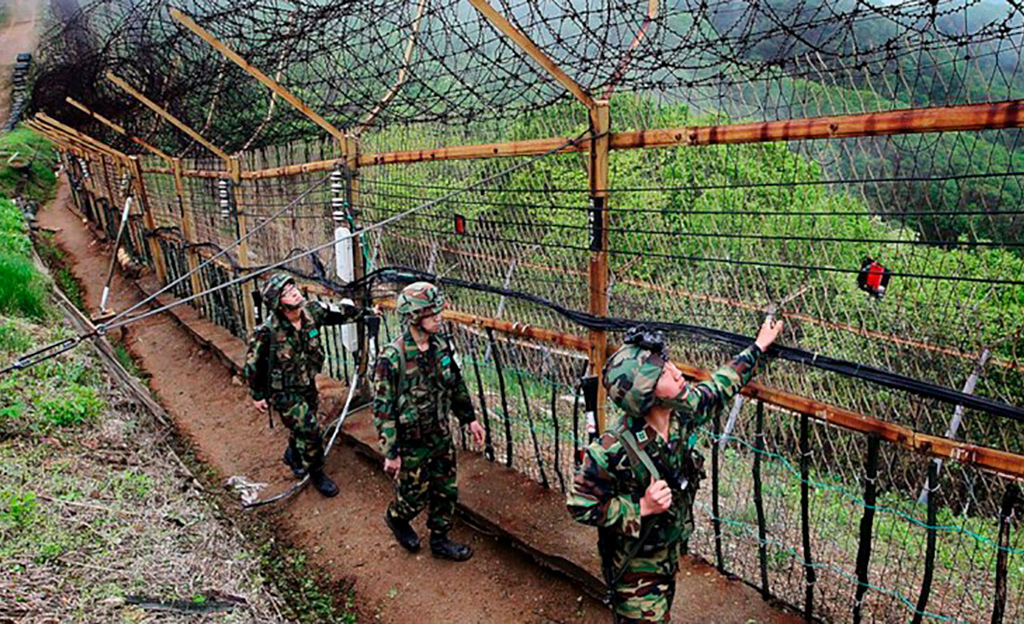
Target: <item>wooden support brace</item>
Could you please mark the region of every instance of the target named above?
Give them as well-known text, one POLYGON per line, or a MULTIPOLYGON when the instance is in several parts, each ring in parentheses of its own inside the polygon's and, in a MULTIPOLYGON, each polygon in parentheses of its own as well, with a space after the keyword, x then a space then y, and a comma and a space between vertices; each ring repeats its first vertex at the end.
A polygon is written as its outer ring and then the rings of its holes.
POLYGON ((658 0, 648 0, 648 9, 644 19, 633 40, 629 47, 625 52, 612 76, 608 81, 605 91, 602 93, 601 98, 606 100, 610 98, 616 86, 625 74, 636 50, 646 37, 647 32, 652 22, 657 18, 659 11, 659 4, 658 0))
POLYGON ((153 111, 216 155, 226 161, 230 159, 230 155, 218 147, 166 110, 148 98, 114 73, 107 71, 106 78, 153 111))
POLYGON ((147 151, 169 162, 172 157, 158 148, 143 140, 128 133, 124 127, 91 110, 83 104, 69 96, 64 99, 67 103, 77 108, 97 121, 132 141, 147 151))
POLYGON ((153 261, 156 274, 161 284, 168 284, 168 275, 165 261, 158 237, 152 235, 156 229, 156 225, 151 208, 142 171, 140 160, 138 156, 131 156, 129 160, 134 181, 139 206, 142 212, 144 226, 147 231, 147 241, 153 261))
POLYGON ((570 77, 526 35, 515 27, 512 23, 492 7, 487 0, 469 0, 471 4, 496 28, 510 39, 531 57, 538 64, 549 73, 552 77, 592 111, 594 110, 596 103, 590 95, 577 83, 570 77))
POLYGON ((175 8, 170 8, 171 16, 222 54, 258 80, 283 99, 289 103, 334 137, 344 150, 345 134, 314 111, 278 82, 250 64, 243 58, 195 22, 192 18, 175 8))
POLYGON ((74 146, 68 139, 53 132, 40 124, 31 120, 26 120, 21 123, 33 131, 61 147, 64 151, 71 152, 75 152, 78 148, 74 146))
POLYGON ((38 121, 25 121, 24 124, 48 138, 52 141, 61 141, 72 146, 83 155, 88 155, 92 157, 98 156, 105 153, 89 143, 61 130, 38 121))
POLYGON ((93 146, 96 150, 107 154, 115 158, 123 160, 127 160, 127 155, 104 143, 50 117, 44 113, 37 113, 36 118, 44 124, 75 137, 84 142, 93 146))
POLYGON ((353 132, 353 136, 360 136, 374 121, 381 111, 385 109, 398 93, 407 80, 408 70, 415 47, 416 38, 427 2, 427 0, 419 0, 416 16, 411 26, 412 31, 409 36, 403 59, 403 65, 398 74, 396 82, 381 99, 377 105, 368 113, 353 132))

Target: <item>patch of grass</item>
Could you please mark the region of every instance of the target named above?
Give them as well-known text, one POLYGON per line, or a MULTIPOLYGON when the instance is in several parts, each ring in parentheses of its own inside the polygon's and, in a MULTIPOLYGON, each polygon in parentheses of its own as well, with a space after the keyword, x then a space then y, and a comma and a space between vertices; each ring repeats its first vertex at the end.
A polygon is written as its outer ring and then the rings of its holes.
POLYGON ((7 421, 14 421, 21 420, 27 408, 24 402, 17 402, 6 406, 0 407, 0 429, 4 428, 7 421))
POLYGON ((36 268, 28 257, 0 250, 0 314, 20 315, 42 319, 47 315, 47 284, 45 278, 36 268))
POLYGON ((78 310, 86 311, 82 289, 72 272, 66 254, 57 244, 52 234, 42 231, 36 238, 36 250, 42 260, 49 268, 56 284, 78 310))
POLYGON ((113 346, 116 357, 121 366, 133 376, 140 379, 144 377, 143 372, 136 362, 131 354, 125 346, 118 342, 114 342, 113 346))
POLYGON ((57 154, 51 143, 41 136, 22 125, 12 131, 0 136, 0 155, 18 153, 20 157, 30 160, 28 167, 20 170, 7 165, 7 157, 0 159, 0 196, 7 197, 19 196, 42 202, 49 200, 54 196, 57 181, 54 170, 57 160, 57 154))
POLYGON ((57 392, 50 396, 39 397, 35 406, 35 410, 44 423, 58 427, 77 426, 97 421, 106 406, 94 388, 70 382, 65 388, 59 388, 57 392))
POLYGON ((0 318, 0 352, 5 353, 20 353, 28 350, 32 344, 32 340, 28 333, 19 328, 11 319, 0 318))
POLYGON ((153 489, 154 485, 153 477, 147 475, 128 470, 120 473, 108 481, 109 488, 118 500, 141 500, 147 497, 153 489))
POLYGON ((0 199, 0 313, 25 316, 39 319, 44 318, 48 311, 47 300, 48 283, 45 277, 35 266, 30 255, 31 245, 21 212, 10 200, 0 199))
POLYGON ((21 530, 28 528, 35 521, 38 511, 36 496, 33 492, 24 492, 9 490, 0 490, 0 526, 21 530))
POLYGON ((343 582, 336 582, 308 565, 305 553, 300 550, 269 542, 262 547, 261 564, 266 576, 274 579, 280 590, 285 594, 288 604, 293 610, 292 616, 298 621, 304 623, 320 623, 335 622, 349 624, 357 623, 357 614, 354 609, 354 595, 351 586, 343 582), (338 591, 333 592, 329 591, 333 584, 338 591))

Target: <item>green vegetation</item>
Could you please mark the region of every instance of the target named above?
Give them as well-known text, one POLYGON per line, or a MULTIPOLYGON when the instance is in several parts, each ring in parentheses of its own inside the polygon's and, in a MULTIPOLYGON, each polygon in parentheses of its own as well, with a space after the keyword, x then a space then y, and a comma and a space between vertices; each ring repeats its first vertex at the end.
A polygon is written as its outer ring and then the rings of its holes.
POLYGON ((354 594, 350 585, 343 581, 334 581, 309 565, 305 553, 298 549, 284 546, 271 541, 263 545, 261 563, 265 575, 278 581, 293 611, 292 615, 296 620, 305 624, 333 623, 354 624, 357 620, 357 613, 354 609, 354 594))
POLYGON ((56 284, 65 295, 79 310, 86 311, 82 288, 74 276, 71 269, 65 253, 54 240, 53 234, 46 232, 39 232, 36 237, 36 250, 43 262, 47 265, 56 284))
POLYGON ((34 265, 31 255, 31 244, 21 212, 10 200, 0 198, 0 314, 28 316, 34 318, 43 318, 47 311, 47 281, 34 265))
MULTIPOLYGON (((143 621, 148 611, 124 603, 124 597, 132 593, 171 603, 184 598, 203 605, 208 587, 245 598, 249 606, 216 617, 222 622, 272 621, 276 612, 267 593, 278 591, 278 581, 298 622, 355 622, 351 590, 346 585, 332 595, 329 583, 311 569, 300 552, 267 551, 259 557, 222 522, 224 510, 216 511, 193 490, 182 491, 181 467, 166 445, 166 432, 154 429, 144 414, 116 392, 89 349, 81 347, 29 369, 0 376, 0 571, 11 583, 0 585, 0 604, 48 601, 48 612, 61 621, 143 621)), ((5 364, 22 352, 69 336, 71 331, 59 324, 47 327, 28 318, 0 316, 0 362, 5 364)), ((118 357, 138 371, 122 345, 118 357)), ((208 491, 218 489, 206 474, 208 491)))
POLYGON ((5 134, 0 134, 0 197, 18 197, 43 202, 53 197, 56 185, 56 177, 54 171, 57 161, 57 154, 51 143, 38 134, 23 126, 5 134), (28 165, 20 168, 11 165, 20 162, 28 165))
MULTIPOLYGON (((981 595, 958 605, 950 595, 933 594, 929 610, 935 613, 957 613, 968 622, 987 617, 998 548, 999 523, 995 517, 970 513, 955 502, 957 489, 956 477, 944 474, 938 496, 936 527, 936 583, 942 586, 975 588, 981 595)), ((923 574, 927 541, 927 505, 883 485, 875 505, 871 583, 878 592, 900 594, 906 601, 883 606, 891 611, 886 616, 876 615, 887 621, 912 614, 923 574), (893 566, 897 559, 902 573, 896 576, 875 573, 893 566)), ((816 539, 812 550, 820 575, 833 571, 852 575, 860 538, 859 525, 864 509, 862 485, 846 481, 836 474, 834 465, 809 469, 809 504, 816 539)), ((791 581, 790 574, 802 580, 802 555, 800 527, 800 474, 793 452, 779 447, 762 455, 762 484, 767 510, 768 561, 773 584, 788 586, 798 596, 803 590, 791 581)), ((751 467, 755 450, 742 440, 733 440, 721 455, 720 500, 727 568, 746 578, 757 578, 757 517, 752 495, 751 467)), ((1019 592, 1024 586, 1024 567, 1011 563, 1007 569, 1010 592, 1019 592)), ((713 561, 712 541, 699 541, 698 552, 713 561)), ((1011 562, 1020 557, 1020 539, 1010 541, 1011 562)), ((710 512, 708 497, 699 505, 705 514, 710 512)), ((956 463, 946 465, 944 469, 955 475, 956 463)))
MULTIPOLYGON (((768 282, 789 287, 804 282, 816 299, 832 301, 832 308, 864 325, 863 330, 886 332, 907 321, 914 336, 942 343, 950 325, 949 310, 936 302, 955 302, 960 309, 972 311, 978 330, 973 339, 983 344, 996 344, 1006 358, 1024 349, 1024 337, 1005 341, 1011 319, 1024 318, 1024 286, 979 287, 976 283, 913 277, 896 277, 886 297, 902 302, 904 311, 883 307, 855 287, 854 276, 865 256, 880 258, 897 273, 999 280, 1024 276, 1024 257, 997 246, 957 246, 957 242, 986 242, 966 235, 961 238, 937 221, 927 226, 954 235, 947 247, 925 244, 927 234, 915 226, 888 219, 859 195, 816 183, 827 177, 821 165, 791 151, 784 143, 663 150, 625 150, 612 152, 610 175, 615 204, 610 235, 611 271, 618 277, 611 293, 622 309, 636 312, 647 308, 664 320, 686 320, 683 301, 652 300, 650 288, 624 283, 627 279, 662 286, 688 284, 699 293, 731 298, 737 294, 733 277, 744 271, 744 290, 760 298, 759 271, 768 282), (825 267, 835 269, 808 271, 787 266, 825 267), (751 269, 736 269, 735 262, 753 263, 751 269)), ((587 248, 586 173, 577 156, 545 158, 515 172, 481 197, 487 202, 468 201, 457 205, 477 239, 460 238, 437 218, 452 208, 406 221, 409 234, 457 249, 493 240, 515 242, 519 259, 560 270, 583 268, 587 248), (545 187, 582 190, 578 193, 524 192, 545 187)), ((419 187, 463 187, 468 166, 427 163, 388 172, 389 192, 427 197, 441 193, 419 187)), ((612 106, 622 118, 643 118, 650 127, 719 123, 721 118, 692 116, 683 105, 663 105, 635 96, 614 97, 612 106)), ((517 118, 511 135, 528 134, 543 126, 556 127, 558 119, 572 119, 572 103, 517 118)), ((412 136, 407 128, 382 130, 380 143, 427 143, 427 136, 412 136)), ((749 321, 720 308, 699 311, 725 313, 715 326, 750 333, 749 321)), ((807 324, 803 344, 815 347, 836 335, 834 330, 807 324)), ((523 267, 516 270, 516 283, 551 282, 552 274, 523 267)), ((876 355, 864 352, 836 352, 847 345, 830 345, 829 355, 870 362, 876 355)), ((946 196, 950 220, 961 205, 946 196)), ((565 137, 579 134, 585 127, 560 128, 565 137)), ((562 299, 558 302, 585 309, 587 302, 562 299)), ((526 323, 533 320, 516 316, 506 307, 506 316, 526 323)), ((973 197, 985 191, 979 187, 963 195, 973 197)), ((1014 154, 1024 168, 1024 149, 1014 154)), ((474 295, 460 293, 460 297, 472 303, 474 295)))

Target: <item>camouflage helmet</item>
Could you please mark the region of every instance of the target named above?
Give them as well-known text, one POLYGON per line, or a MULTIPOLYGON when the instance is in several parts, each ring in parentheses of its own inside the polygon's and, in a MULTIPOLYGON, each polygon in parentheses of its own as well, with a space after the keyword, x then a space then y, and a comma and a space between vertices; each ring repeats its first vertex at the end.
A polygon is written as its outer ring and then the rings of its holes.
POLYGON ((424 317, 440 313, 443 309, 445 301, 443 292, 436 285, 423 281, 411 283, 398 294, 396 312, 405 320, 418 321, 424 317))
POLYGON ((272 275, 264 285, 261 291, 261 297, 268 310, 274 311, 279 308, 281 296, 288 284, 295 284, 294 277, 284 272, 279 272, 272 275))
POLYGON ((629 415, 635 417, 641 417, 646 414, 655 401, 655 388, 669 357, 661 332, 651 331, 641 325, 628 331, 624 343, 607 361, 604 367, 602 378, 609 398, 629 415))

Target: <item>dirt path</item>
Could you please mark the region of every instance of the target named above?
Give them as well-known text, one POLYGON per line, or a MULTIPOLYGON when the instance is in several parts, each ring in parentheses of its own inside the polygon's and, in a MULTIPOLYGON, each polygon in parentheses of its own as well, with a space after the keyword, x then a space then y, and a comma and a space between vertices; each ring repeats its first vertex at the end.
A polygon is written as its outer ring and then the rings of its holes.
MULTIPOLYGON (((430 555, 412 556, 398 549, 383 525, 382 514, 391 496, 391 484, 376 467, 347 447, 329 457, 328 470, 338 481, 344 494, 328 501, 310 489, 268 514, 285 538, 305 548, 311 559, 338 579, 354 581, 357 605, 366 620, 403 622, 415 617, 424 622, 494 622, 604 621, 608 616, 602 607, 561 577, 542 570, 517 551, 461 526, 455 530, 455 538, 467 541, 477 550, 473 561, 458 565, 433 559, 430 555)), ((246 390, 233 380, 222 363, 198 345, 172 320, 160 315, 131 326, 126 342, 152 376, 151 386, 184 435, 193 441, 201 458, 224 478, 240 474, 269 484, 272 492, 287 484, 285 469, 279 458, 287 439, 283 428, 268 429, 265 418, 251 409, 246 390)), ((70 201, 68 188, 62 183, 57 200, 39 214, 45 227, 61 228, 57 240, 75 263, 74 274, 84 285, 86 301, 92 309, 97 308, 107 260, 105 252, 77 216, 65 207, 70 201)), ((135 288, 117 275, 112 286, 112 306, 121 310, 138 299, 135 288)))
POLYGON ((5 123, 8 115, 11 93, 11 72, 18 53, 34 50, 38 39, 38 22, 41 13, 43 0, 7 0, 9 11, 8 20, 0 34, 0 123, 5 123))

